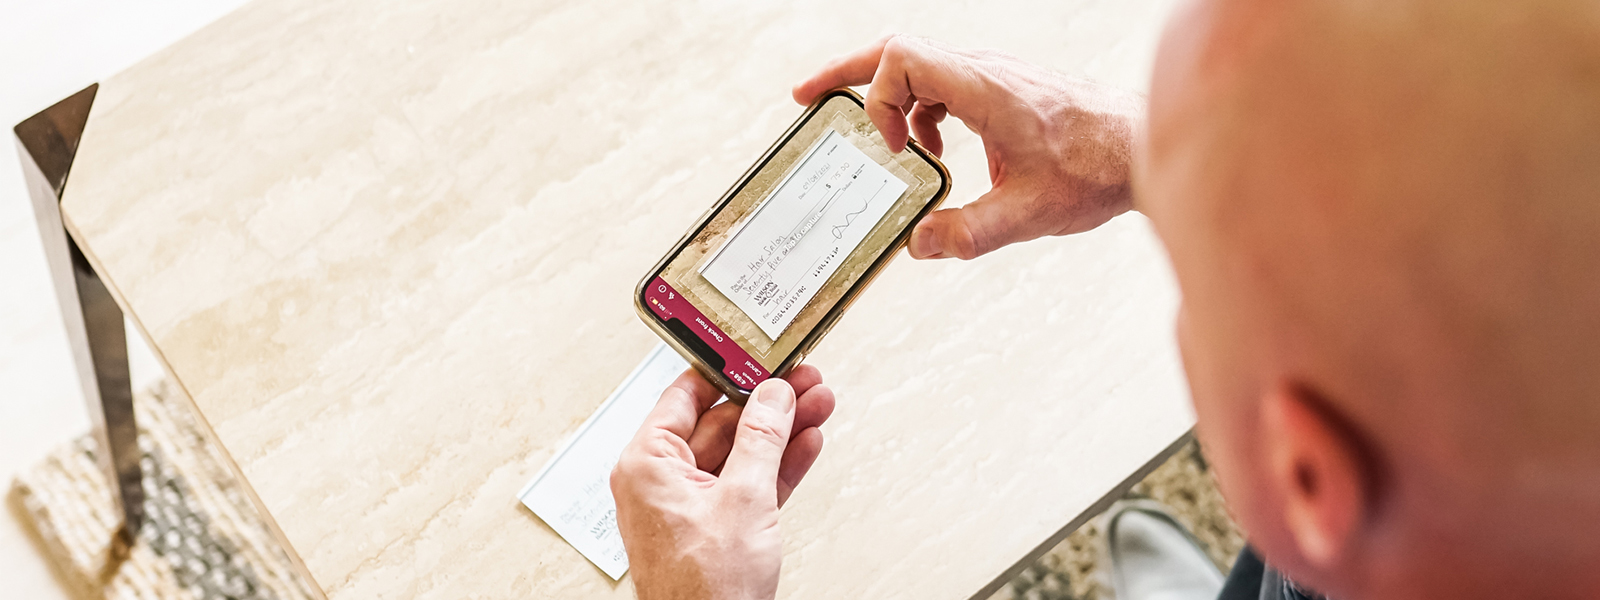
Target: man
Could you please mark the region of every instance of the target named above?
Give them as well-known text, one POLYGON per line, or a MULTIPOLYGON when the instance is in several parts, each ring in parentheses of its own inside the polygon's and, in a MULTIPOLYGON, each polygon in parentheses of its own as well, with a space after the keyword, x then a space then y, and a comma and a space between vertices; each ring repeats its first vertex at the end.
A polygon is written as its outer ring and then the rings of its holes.
MULTIPOLYGON (((1060 76, 1000 54, 960 50, 895 36, 834 62, 794 90, 802 103, 835 86, 869 84, 868 111, 892 148, 903 146, 909 132, 938 152, 938 122, 953 115, 984 138, 994 189, 966 207, 936 212, 917 227, 910 245, 915 258, 975 258, 1011 243, 1087 230, 1132 207, 1149 216, 1169 251, 1183 294, 1178 333, 1204 444, 1232 511, 1264 560, 1297 585, 1337 598, 1600 597, 1600 6, 1591 2, 1220 0, 1186 6, 1174 17, 1158 54, 1147 108, 1137 96, 1060 76)), ((728 407, 705 411, 716 393, 689 374, 668 390, 612 477, 640 598, 772 598, 781 554, 776 511, 821 450, 820 425, 834 399, 810 368, 784 381, 765 382, 741 416, 728 407)))

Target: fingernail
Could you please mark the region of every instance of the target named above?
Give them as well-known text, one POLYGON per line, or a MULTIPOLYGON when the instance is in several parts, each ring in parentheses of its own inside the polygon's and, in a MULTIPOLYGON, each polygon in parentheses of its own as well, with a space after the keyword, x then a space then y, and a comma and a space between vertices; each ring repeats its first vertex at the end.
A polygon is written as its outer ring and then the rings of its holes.
POLYGON ((793 391, 783 380, 771 379, 758 385, 755 391, 757 401, 781 412, 787 412, 791 407, 794 401, 793 391))
POLYGON ((911 253, 914 258, 928 258, 939 254, 942 250, 938 241, 932 233, 921 228, 914 229, 911 244, 911 253))

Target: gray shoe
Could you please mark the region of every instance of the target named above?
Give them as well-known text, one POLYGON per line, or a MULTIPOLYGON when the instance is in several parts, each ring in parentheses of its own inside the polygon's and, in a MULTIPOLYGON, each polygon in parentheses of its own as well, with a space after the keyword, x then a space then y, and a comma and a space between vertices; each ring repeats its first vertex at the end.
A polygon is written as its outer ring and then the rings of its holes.
POLYGON ((1223 575, 1204 552, 1190 533, 1154 501, 1121 501, 1112 507, 1107 536, 1111 561, 1113 582, 1118 600, 1216 600, 1224 581, 1223 575))

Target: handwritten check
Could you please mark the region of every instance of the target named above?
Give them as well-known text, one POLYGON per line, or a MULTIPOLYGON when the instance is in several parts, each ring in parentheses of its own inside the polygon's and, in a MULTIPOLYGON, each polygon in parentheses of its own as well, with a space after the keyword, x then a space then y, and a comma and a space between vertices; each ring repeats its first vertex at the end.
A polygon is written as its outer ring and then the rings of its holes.
POLYGON ((830 129, 705 265, 700 274, 755 322, 767 336, 776 340, 839 267, 889 211, 910 186, 871 159, 839 133, 830 129))
POLYGON ((615 502, 609 488, 609 476, 623 449, 639 428, 663 391, 689 366, 676 352, 662 344, 657 346, 611 394, 578 430, 574 436, 518 494, 519 500, 583 555, 614 580, 619 579, 628 569, 627 557, 617 527, 615 502))

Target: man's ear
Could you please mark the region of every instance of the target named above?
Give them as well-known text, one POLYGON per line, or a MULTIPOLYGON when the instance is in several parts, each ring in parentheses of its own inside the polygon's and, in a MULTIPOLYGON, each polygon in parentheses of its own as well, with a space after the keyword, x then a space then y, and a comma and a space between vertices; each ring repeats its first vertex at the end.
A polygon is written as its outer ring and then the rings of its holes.
POLYGON ((1362 457, 1360 442, 1322 400, 1301 387, 1285 382, 1269 390, 1262 403, 1262 427, 1269 460, 1267 479, 1278 491, 1283 502, 1285 524, 1304 558, 1318 568, 1332 567, 1351 557, 1353 536, 1369 515, 1369 467, 1362 457))

